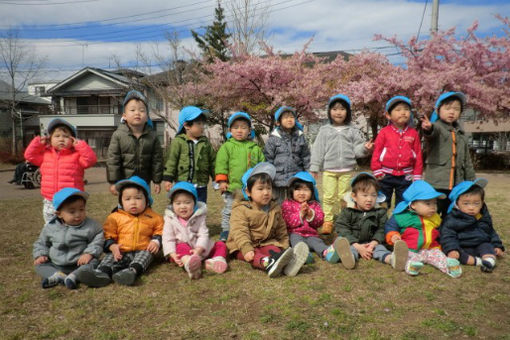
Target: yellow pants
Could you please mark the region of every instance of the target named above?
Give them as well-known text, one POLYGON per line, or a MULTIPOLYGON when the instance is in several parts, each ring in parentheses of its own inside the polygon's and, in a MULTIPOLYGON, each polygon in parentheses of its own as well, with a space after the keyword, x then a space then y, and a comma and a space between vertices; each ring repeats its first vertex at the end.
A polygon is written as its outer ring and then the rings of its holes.
POLYGON ((334 216, 340 211, 340 204, 346 192, 348 192, 350 188, 350 183, 353 172, 334 172, 324 171, 322 178, 323 200, 324 222, 330 221, 333 222, 334 216))

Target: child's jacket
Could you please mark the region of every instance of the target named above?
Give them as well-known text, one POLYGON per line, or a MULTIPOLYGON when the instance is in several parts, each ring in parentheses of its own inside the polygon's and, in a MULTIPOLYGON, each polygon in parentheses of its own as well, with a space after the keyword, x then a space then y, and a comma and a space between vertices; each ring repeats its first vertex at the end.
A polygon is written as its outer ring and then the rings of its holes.
POLYGON ((447 254, 451 251, 456 250, 458 251, 462 248, 470 248, 475 247, 483 243, 490 243, 496 248, 504 249, 502 242, 497 233, 493 227, 491 216, 485 204, 482 209, 480 219, 464 213, 455 207, 444 219, 440 229, 441 233, 440 241, 443 251, 447 254))
POLYGON ((392 246, 391 237, 396 234, 400 235, 403 241, 405 241, 410 251, 417 252, 422 249, 428 249, 441 248, 439 244, 439 232, 438 228, 441 223, 441 218, 437 213, 429 218, 424 218, 409 210, 405 210, 404 212, 398 214, 394 214, 387 222, 385 226, 386 238, 386 242, 392 246))
POLYGON ((176 252, 176 245, 179 243, 185 243, 194 248, 200 247, 204 249, 201 255, 202 259, 208 256, 214 245, 214 241, 209 238, 209 230, 206 224, 207 208, 206 204, 202 202, 198 202, 198 208, 187 221, 187 225, 183 226, 174 212, 170 204, 165 211, 164 222, 165 220, 163 231, 162 240, 163 254, 166 256, 176 252))
POLYGON ((434 122, 431 131, 425 132, 425 136, 428 142, 428 154, 426 162, 425 176, 425 180, 431 184, 435 189, 451 190, 454 186, 463 181, 468 180, 472 181, 476 177, 470 156, 467 137, 456 121, 452 126, 440 120, 434 122))
POLYGON ((310 172, 316 172, 331 169, 353 169, 357 166, 356 158, 360 158, 366 156, 365 141, 359 129, 351 125, 345 125, 340 127, 340 131, 330 123, 321 127, 312 147, 310 166, 310 172))
POLYGON ((186 181, 201 186, 207 186, 210 177, 214 180, 214 170, 216 153, 213 148, 207 137, 202 136, 198 139, 196 144, 183 133, 176 136, 171 143, 169 148, 169 152, 166 159, 163 175, 163 179, 170 182, 186 181))
POLYGON ((142 134, 138 139, 134 136, 126 123, 121 123, 117 129, 112 135, 108 149, 107 170, 107 181, 112 184, 120 180, 128 178, 136 175, 144 179, 150 185, 151 180, 155 183, 162 182, 163 166, 162 147, 156 134, 148 124, 145 124, 142 134))
POLYGON ((119 209, 108 216, 103 226, 104 231, 105 243, 104 249, 108 250, 111 245, 115 243, 119 245, 121 252, 129 252, 143 250, 145 251, 151 240, 157 240, 161 245, 161 237, 163 230, 164 221, 162 216, 156 213, 148 206, 145 211, 136 216, 129 213, 121 209, 119 209))
POLYGON ((375 176, 379 177, 384 174, 390 174, 396 176, 400 176, 410 174, 413 176, 413 180, 421 180, 423 171, 422 152, 420 138, 417 132, 414 128, 407 126, 402 130, 397 129, 393 124, 390 124, 379 131, 374 144, 374 149, 371 161, 371 168, 375 176))
POLYGON ((70 148, 58 151, 49 144, 42 144, 38 135, 30 143, 25 151, 24 156, 26 160, 40 168, 41 175, 41 195, 46 199, 51 201, 56 192, 65 187, 72 187, 84 191, 84 169, 91 167, 96 163, 97 159, 96 155, 90 146, 84 140, 78 140, 78 144, 70 148))
POLYGON ((278 128, 273 130, 265 144, 264 151, 265 159, 276 167, 276 176, 274 180, 274 185, 278 187, 286 187, 288 181, 291 176, 300 171, 305 171, 309 168, 310 162, 310 151, 306 140, 304 134, 301 130, 294 128, 290 134, 282 129, 278 128))
POLYGON ((78 226, 67 226, 58 218, 54 218, 44 226, 39 237, 35 242, 33 246, 33 259, 42 256, 47 256, 52 263, 59 266, 77 266, 77 262, 80 256, 84 254, 90 254, 95 258, 99 258, 103 251, 104 239, 103 230, 97 222, 90 218, 86 218, 83 223, 78 226))
POLYGON ((217 153, 215 167, 216 181, 227 181, 229 185, 228 191, 232 192, 237 189, 242 189, 242 184, 241 179, 246 170, 265 160, 262 150, 256 143, 250 140, 238 141, 233 138, 229 138, 220 148, 217 153))
POLYGON ((322 226, 324 219, 324 213, 319 203, 314 200, 308 202, 309 207, 314 211, 312 221, 309 221, 305 218, 301 220, 300 211, 301 203, 287 198, 282 204, 282 212, 283 218, 287 226, 288 233, 295 233, 304 237, 318 237, 317 229, 322 226))
POLYGON ((230 231, 226 245, 231 253, 239 250, 244 255, 255 248, 269 245, 273 245, 282 248, 289 248, 289 238, 286 226, 282 216, 281 208, 275 201, 271 201, 268 213, 253 206, 250 201, 234 201, 230 221, 230 231))

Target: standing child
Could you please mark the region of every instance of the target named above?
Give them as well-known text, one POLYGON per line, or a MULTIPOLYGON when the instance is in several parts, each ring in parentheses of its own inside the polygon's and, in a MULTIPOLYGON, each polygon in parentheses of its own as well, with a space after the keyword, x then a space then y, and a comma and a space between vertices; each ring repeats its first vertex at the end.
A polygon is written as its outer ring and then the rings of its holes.
POLYGON ((137 277, 147 270, 155 255, 160 249, 163 226, 163 217, 151 210, 152 200, 148 184, 141 178, 136 175, 116 183, 115 188, 119 195, 119 206, 107 218, 103 226, 105 239, 104 249, 109 251, 99 264, 96 270, 83 271, 78 278, 83 283, 91 287, 100 287, 108 285, 112 280, 121 285, 133 285, 137 277))
POLYGON ((234 200, 234 192, 242 187, 241 178, 246 171, 260 162, 264 162, 264 156, 262 150, 256 143, 251 140, 255 137, 255 133, 251 126, 251 118, 247 113, 241 112, 237 112, 232 114, 228 121, 228 128, 230 132, 227 135, 227 140, 218 150, 215 167, 216 179, 225 204, 222 213, 222 220, 221 224, 222 230, 220 234, 220 241, 226 241, 230 230, 230 217, 234 200))
POLYGON ((116 186, 117 182, 132 176, 138 176, 144 179, 149 185, 153 180, 155 193, 159 193, 163 170, 162 149, 158 138, 153 128, 152 122, 148 116, 147 100, 143 94, 136 90, 132 90, 127 93, 123 103, 124 112, 123 113, 121 123, 117 129, 112 135, 108 149, 107 168, 107 179, 110 184, 110 192, 117 195, 116 186))
POLYGON ((484 201, 485 192, 484 188, 487 184, 487 180, 480 178, 473 181, 465 181, 454 187, 449 196, 451 203, 448 210, 448 214, 443 221, 441 228, 441 245, 445 254, 449 257, 460 260, 461 264, 475 265, 481 267, 482 272, 492 272, 496 264, 496 256, 503 256, 505 249, 500 238, 494 228, 492 222, 491 216, 484 201))
POLYGON ((286 106, 282 106, 275 112, 275 121, 276 127, 269 136, 264 148, 264 154, 267 161, 273 164, 276 168, 276 175, 274 183, 273 192, 278 203, 282 203, 285 198, 287 187, 287 182, 292 175, 298 172, 308 170, 310 163, 310 151, 302 129, 302 125, 297 120, 297 114, 294 108, 286 106))
POLYGON ((214 179, 215 152, 207 137, 203 135, 207 116, 207 111, 194 106, 187 106, 182 109, 179 114, 179 125, 176 136, 170 145, 168 156, 163 174, 164 185, 166 192, 170 190, 174 181, 184 181, 189 182, 196 186, 198 197, 198 201, 206 203, 207 199, 207 187, 210 177, 214 179))
POLYGON ((42 288, 49 288, 63 283, 69 289, 77 288, 78 281, 77 277, 81 271, 93 269, 98 263, 98 259, 102 252, 104 241, 103 230, 99 224, 86 216, 86 201, 89 194, 74 188, 62 188, 53 197, 53 203, 56 215, 50 222, 45 225, 33 247, 34 264, 36 273, 42 277, 42 288))
POLYGON ((348 190, 353 171, 357 165, 356 158, 360 158, 366 155, 373 147, 373 143, 369 142, 365 142, 359 130, 351 124, 352 118, 350 99, 346 95, 338 94, 329 99, 327 111, 328 114, 329 124, 321 127, 313 145, 311 158, 310 171, 316 179, 319 171, 323 171, 322 185, 323 189, 323 207, 325 215, 322 230, 322 234, 331 234, 333 227, 333 219, 339 208, 340 204, 340 200, 348 190))
POLYGON ((465 180, 471 181, 475 179, 475 172, 472 163, 468 145, 468 139, 458 122, 458 120, 466 104, 466 99, 464 94, 460 92, 449 92, 441 94, 435 105, 435 111, 432 115, 430 121, 425 115, 422 119, 421 125, 428 144, 428 154, 426 162, 425 179, 437 190, 445 194, 445 199, 438 200, 438 209, 442 217, 446 216, 447 211, 450 201, 446 198, 454 186, 465 180))
POLYGON ((72 187, 84 191, 84 169, 91 167, 95 164, 97 160, 96 155, 92 149, 85 141, 77 139, 77 133, 75 127, 63 119, 57 118, 50 121, 47 128, 48 135, 36 136, 30 143, 25 151, 24 156, 27 161, 39 167, 41 174, 41 194, 43 197, 43 217, 46 224, 53 218, 55 211, 52 202, 53 196, 56 192, 65 187, 72 187))
POLYGON ((390 123, 378 133, 375 144, 371 162, 371 168, 374 174, 380 181, 381 191, 386 197, 386 202, 388 209, 391 205, 393 191, 395 191, 395 206, 402 201, 402 193, 411 185, 412 181, 421 179, 423 170, 421 142, 418 132, 410 126, 411 118, 411 102, 409 98, 402 96, 395 96, 386 103, 386 117, 390 123))
POLYGON ((309 253, 307 245, 301 241, 293 248, 289 248, 289 238, 280 207, 272 198, 272 181, 276 174, 276 170, 273 165, 267 162, 263 162, 248 170, 242 177, 242 188, 244 200, 235 202, 232 209, 231 224, 231 231, 228 238, 227 245, 230 253, 234 255, 237 259, 252 263, 253 268, 265 270, 270 278, 276 277, 283 271, 286 276, 295 276, 306 261, 309 253))
POLYGON ((371 173, 361 172, 351 182, 352 191, 343 197, 347 204, 335 222, 336 231, 339 236, 334 244, 335 249, 341 262, 346 269, 353 269, 360 257, 366 260, 374 259, 386 264, 390 264, 395 269, 400 271, 404 270, 408 255, 407 245, 401 240, 396 240, 393 253, 384 246, 384 227, 387 220, 387 210, 377 204, 384 202, 386 196, 378 193, 379 186, 377 180, 371 173))
POLYGON ((417 276, 425 263, 430 264, 445 273, 454 278, 460 277, 462 273, 459 261, 452 258, 447 258, 441 250, 439 243, 439 233, 438 228, 441 223, 441 219, 437 213, 437 198, 443 198, 444 194, 438 192, 429 184, 422 180, 414 181, 405 192, 404 190, 403 196, 404 200, 397 205, 393 211, 393 215, 389 221, 385 224, 386 239, 387 243, 391 245, 396 244, 397 240, 403 240, 407 245, 409 250, 409 254, 405 269, 406 273, 413 276, 417 276))
POLYGON ((191 183, 187 182, 179 182, 174 185, 169 193, 170 203, 165 212, 165 221, 162 238, 163 254, 168 257, 170 261, 185 269, 191 279, 196 279, 200 278, 202 269, 202 261, 205 260, 205 269, 218 273, 224 273, 227 269, 227 264, 226 260, 227 250, 225 244, 220 241, 215 242, 209 239, 209 230, 206 224, 206 220, 207 208, 205 203, 199 201, 197 191, 191 183))

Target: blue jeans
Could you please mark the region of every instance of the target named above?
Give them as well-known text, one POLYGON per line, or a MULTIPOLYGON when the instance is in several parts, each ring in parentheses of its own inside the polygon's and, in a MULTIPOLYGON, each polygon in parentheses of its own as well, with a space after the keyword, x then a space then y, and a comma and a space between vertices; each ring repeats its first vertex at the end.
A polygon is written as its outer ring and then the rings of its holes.
POLYGON ((207 203, 207 187, 198 187, 196 188, 198 197, 198 201, 201 202, 207 203))
POLYGON ((403 193, 413 182, 409 180, 406 180, 405 176, 394 176, 389 174, 385 174, 385 175, 379 182, 380 187, 380 191, 386 196, 386 201, 388 209, 390 208, 393 191, 395 191, 395 206, 403 200, 403 193))

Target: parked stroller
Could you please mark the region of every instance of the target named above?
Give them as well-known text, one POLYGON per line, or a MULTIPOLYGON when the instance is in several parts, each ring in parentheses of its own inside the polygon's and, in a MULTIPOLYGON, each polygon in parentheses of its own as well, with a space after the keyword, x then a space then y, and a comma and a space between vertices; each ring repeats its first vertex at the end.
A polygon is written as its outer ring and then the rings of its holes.
POLYGON ((23 185, 27 189, 33 189, 36 187, 40 186, 41 178, 40 171, 38 167, 28 162, 24 162, 18 164, 15 169, 14 178, 8 183, 15 183, 18 185, 23 185))

